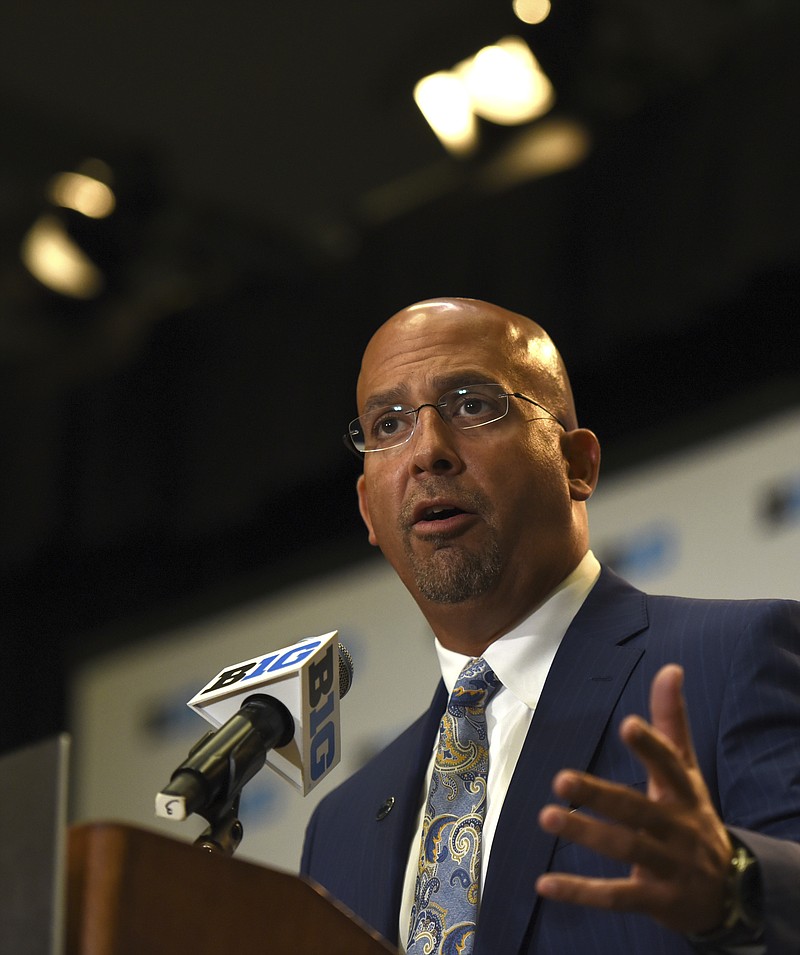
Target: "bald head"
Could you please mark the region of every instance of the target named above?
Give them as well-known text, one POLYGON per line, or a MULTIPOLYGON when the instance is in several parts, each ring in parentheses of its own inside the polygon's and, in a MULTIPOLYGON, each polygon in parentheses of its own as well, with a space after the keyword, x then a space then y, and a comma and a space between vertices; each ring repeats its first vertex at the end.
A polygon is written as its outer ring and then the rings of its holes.
POLYGON ((564 363, 552 340, 544 329, 531 319, 493 304, 468 298, 442 298, 422 301, 401 310, 390 318, 375 332, 364 353, 357 389, 358 406, 362 411, 367 397, 367 383, 373 369, 387 359, 387 354, 404 347, 412 351, 419 345, 426 353, 425 344, 447 330, 450 341, 450 354, 439 358, 448 358, 459 365, 463 351, 483 348, 501 352, 508 367, 508 378, 501 383, 511 388, 523 391, 527 390, 571 430, 578 427, 572 391, 564 363))
POLYGON ((421 302, 399 311, 377 330, 364 353, 358 384, 358 408, 369 432, 394 437, 396 428, 406 439, 364 451, 364 471, 357 483, 360 510, 372 544, 379 546, 419 604, 440 641, 452 649, 474 656, 525 616, 575 568, 589 545, 585 503, 596 484, 600 448, 593 433, 577 427, 571 389, 563 363, 549 336, 532 320, 489 303, 451 297, 421 302), (496 384, 514 398, 497 418, 473 424, 469 415, 480 415, 488 399, 478 386, 496 384), (452 405, 438 403, 457 394, 464 399, 452 405))

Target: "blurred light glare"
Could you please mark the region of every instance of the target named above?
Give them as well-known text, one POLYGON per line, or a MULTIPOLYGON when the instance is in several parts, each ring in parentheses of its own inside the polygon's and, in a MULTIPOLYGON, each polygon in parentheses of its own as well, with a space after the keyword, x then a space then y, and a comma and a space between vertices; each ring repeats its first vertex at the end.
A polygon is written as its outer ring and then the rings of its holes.
POLYGON ((551 10, 550 0, 513 0, 513 10, 518 19, 527 24, 537 24, 543 22, 547 17, 551 10))
POLYGON ((591 150, 591 140, 588 130, 581 123, 566 119, 550 119, 522 131, 503 153, 483 169, 482 185, 491 192, 504 191, 520 183, 567 170, 577 165, 585 159, 591 150))
POLYGON ((23 239, 21 251, 22 260, 32 275, 45 286, 63 295, 85 300, 96 297, 104 288, 104 279, 100 270, 71 239, 58 219, 53 216, 42 215, 34 224, 23 239))
POLYGON ((465 155, 473 151, 477 143, 477 125, 473 114, 467 89, 459 77, 451 72, 442 71, 425 77, 418 82, 414 89, 414 99, 425 118, 441 142, 453 153, 465 155))
POLYGON ((456 70, 467 88, 473 112, 497 124, 512 125, 528 122, 544 114, 552 107, 554 100, 554 89, 527 44, 519 38, 509 37, 479 51, 473 58, 459 65, 456 70))
POLYGON ((90 218, 99 219, 109 216, 115 209, 115 196, 109 186, 94 177, 78 172, 61 172, 50 181, 48 192, 48 199, 58 206, 76 211, 90 218))

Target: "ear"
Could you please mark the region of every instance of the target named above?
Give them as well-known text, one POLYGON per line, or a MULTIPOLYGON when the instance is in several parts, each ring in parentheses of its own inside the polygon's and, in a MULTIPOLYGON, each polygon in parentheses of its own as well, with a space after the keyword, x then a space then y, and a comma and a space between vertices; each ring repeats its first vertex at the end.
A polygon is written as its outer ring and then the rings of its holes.
POLYGON ((367 528, 369 543, 374 546, 379 546, 370 517, 365 482, 365 478, 362 473, 357 480, 357 490, 359 509, 362 519, 367 528))
POLYGON ((571 498, 576 501, 586 501, 592 494, 597 484, 601 457, 599 441, 593 432, 587 429, 576 429, 563 433, 561 437, 562 452, 567 465, 567 474, 571 498))

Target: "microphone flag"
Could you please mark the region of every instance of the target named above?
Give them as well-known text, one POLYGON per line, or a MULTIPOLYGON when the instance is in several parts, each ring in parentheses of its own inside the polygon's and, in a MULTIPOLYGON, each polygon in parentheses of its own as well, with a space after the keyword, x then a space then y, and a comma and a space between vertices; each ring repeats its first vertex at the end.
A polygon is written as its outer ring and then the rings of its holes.
POLYGON ((227 667, 220 672, 188 702, 188 706, 218 729, 237 712, 247 698, 253 694, 266 693, 284 704, 295 721, 294 736, 286 746, 268 751, 265 762, 305 796, 339 763, 341 751, 339 713, 340 691, 340 665, 336 639, 339 631, 332 631, 321 636, 305 638, 297 643, 227 667))

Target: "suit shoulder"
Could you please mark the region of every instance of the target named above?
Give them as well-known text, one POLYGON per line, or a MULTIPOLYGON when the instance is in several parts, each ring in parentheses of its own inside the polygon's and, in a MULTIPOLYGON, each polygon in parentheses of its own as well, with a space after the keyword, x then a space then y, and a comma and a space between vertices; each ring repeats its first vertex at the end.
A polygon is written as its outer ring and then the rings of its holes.
POLYGON ((702 598, 647 594, 648 610, 652 617, 661 615, 702 621, 704 625, 715 625, 734 626, 738 629, 763 626, 781 626, 795 629, 800 627, 800 601, 780 598, 702 598))

